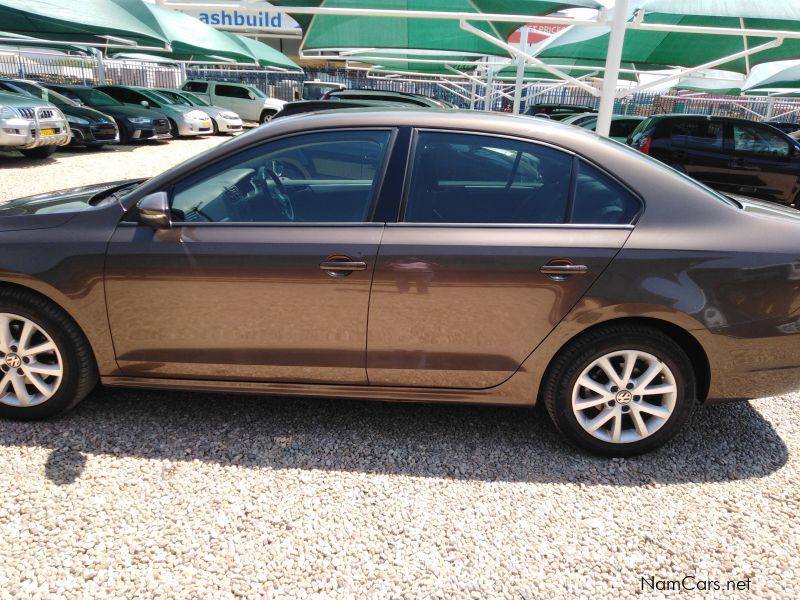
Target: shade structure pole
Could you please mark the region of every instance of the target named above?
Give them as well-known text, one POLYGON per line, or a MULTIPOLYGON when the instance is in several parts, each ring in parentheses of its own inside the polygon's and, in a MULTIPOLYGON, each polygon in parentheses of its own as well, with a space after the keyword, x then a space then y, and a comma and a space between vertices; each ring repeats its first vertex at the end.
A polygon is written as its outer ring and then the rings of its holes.
MULTIPOLYGON (((521 110, 521 105, 522 89, 524 81, 525 67, 525 62, 522 58, 518 58, 514 93, 513 110, 513 114, 520 114, 521 110)), ((521 27, 520 36, 520 48, 527 52, 528 26, 521 27)))
POLYGON ((494 73, 491 67, 487 67, 486 78, 486 84, 484 98, 484 105, 483 110, 488 112, 492 110, 493 84, 493 77, 494 73))
POLYGON ((107 83, 105 71, 104 58, 103 52, 98 48, 91 48, 91 50, 95 55, 97 66, 97 75, 99 85, 104 85, 107 83))
POLYGON ((470 102, 469 106, 470 110, 474 110, 476 101, 477 83, 476 81, 472 80, 470 90, 470 102))
POLYGON ((610 33, 602 90, 595 129, 598 135, 609 136, 612 115, 616 96, 616 92, 625 34, 629 0, 617 0, 615 4, 610 33))

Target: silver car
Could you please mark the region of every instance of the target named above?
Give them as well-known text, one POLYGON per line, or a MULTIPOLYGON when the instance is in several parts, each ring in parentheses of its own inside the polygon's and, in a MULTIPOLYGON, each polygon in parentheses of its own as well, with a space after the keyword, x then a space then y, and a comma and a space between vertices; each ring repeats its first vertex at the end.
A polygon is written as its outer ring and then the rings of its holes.
POLYGON ((68 145, 70 138, 70 129, 64 116, 54 104, 30 97, 0 92, 0 149, 21 151, 25 156, 32 158, 45 158, 51 155, 58 146, 68 145))
POLYGON ((213 128, 210 116, 202 110, 181 104, 170 98, 152 89, 132 86, 112 85, 102 85, 95 88, 126 104, 139 105, 149 108, 153 108, 167 117, 170 124, 171 132, 174 137, 181 136, 193 136, 213 133, 213 128))
POLYGON ((239 115, 231 110, 221 107, 211 105, 203 99, 192 93, 176 89, 162 88, 156 88, 157 92, 174 100, 180 104, 188 106, 196 107, 206 113, 211 117, 213 130, 214 134, 241 132, 243 127, 243 122, 239 115))

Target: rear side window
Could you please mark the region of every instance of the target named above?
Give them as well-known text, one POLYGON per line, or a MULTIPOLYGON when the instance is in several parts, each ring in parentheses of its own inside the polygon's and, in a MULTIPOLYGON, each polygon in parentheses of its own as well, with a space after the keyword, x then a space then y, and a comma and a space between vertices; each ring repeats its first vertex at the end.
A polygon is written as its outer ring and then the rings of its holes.
POLYGON ((208 82, 194 82, 190 81, 185 83, 183 87, 184 90, 194 92, 205 93, 208 88, 208 82))
POLYGON ((566 217, 572 171, 572 156, 546 146, 515 140, 479 135, 438 132, 419 132, 405 210, 405 221, 415 223, 563 223, 566 217))
POLYGON ((620 119, 618 120, 612 120, 610 127, 609 137, 626 138, 635 130, 639 123, 637 120, 632 120, 620 119))
POLYGON ((724 125, 718 122, 704 121, 685 121, 679 120, 672 123, 672 142, 674 146, 700 150, 722 150, 724 138, 724 125))
POLYGON ((250 99, 249 91, 243 87, 228 85, 217 85, 215 89, 215 94, 219 96, 231 97, 233 98, 250 99))
POLYGON ((733 124, 733 130, 734 148, 737 153, 768 156, 785 157, 790 155, 790 143, 777 132, 773 131, 769 128, 756 125, 740 124, 733 124))
POLYGON ((572 213, 571 222, 581 224, 604 224, 609 225, 630 224, 641 208, 639 200, 620 184, 594 166, 581 160, 579 164, 576 182, 575 198, 572 213))

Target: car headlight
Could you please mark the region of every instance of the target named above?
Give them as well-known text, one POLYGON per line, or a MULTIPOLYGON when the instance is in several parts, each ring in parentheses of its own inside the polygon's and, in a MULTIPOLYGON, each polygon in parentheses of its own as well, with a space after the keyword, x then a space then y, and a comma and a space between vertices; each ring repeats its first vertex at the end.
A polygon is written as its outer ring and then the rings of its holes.
POLYGON ((9 106, 4 105, 0 105, 0 118, 11 118, 18 117, 19 113, 13 108, 9 106))
POLYGON ((149 124, 151 121, 149 117, 145 117, 141 116, 139 117, 128 117, 127 120, 132 123, 137 124, 149 124))
POLYGON ((207 114, 201 111, 191 111, 186 114, 187 118, 188 118, 196 120, 205 120, 209 118, 207 114))
POLYGON ((88 126, 91 122, 88 120, 77 116, 71 115, 66 115, 66 119, 68 123, 75 125, 79 125, 88 126))
POLYGON ((235 113, 229 112, 224 112, 220 113, 220 116, 227 119, 239 119, 239 115, 235 113))

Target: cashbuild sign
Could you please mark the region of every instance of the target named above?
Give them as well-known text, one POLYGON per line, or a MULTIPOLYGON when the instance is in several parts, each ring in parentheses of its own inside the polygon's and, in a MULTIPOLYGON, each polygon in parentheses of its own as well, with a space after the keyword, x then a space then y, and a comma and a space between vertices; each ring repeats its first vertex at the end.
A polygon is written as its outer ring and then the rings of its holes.
POLYGON ((216 28, 229 30, 250 30, 257 29, 267 32, 272 31, 284 33, 296 30, 299 34, 300 28, 297 22, 286 14, 269 10, 274 7, 267 3, 259 3, 258 6, 264 9, 258 10, 240 11, 234 8, 208 8, 200 6, 196 8, 181 7, 180 11, 195 17, 204 23, 216 28))

